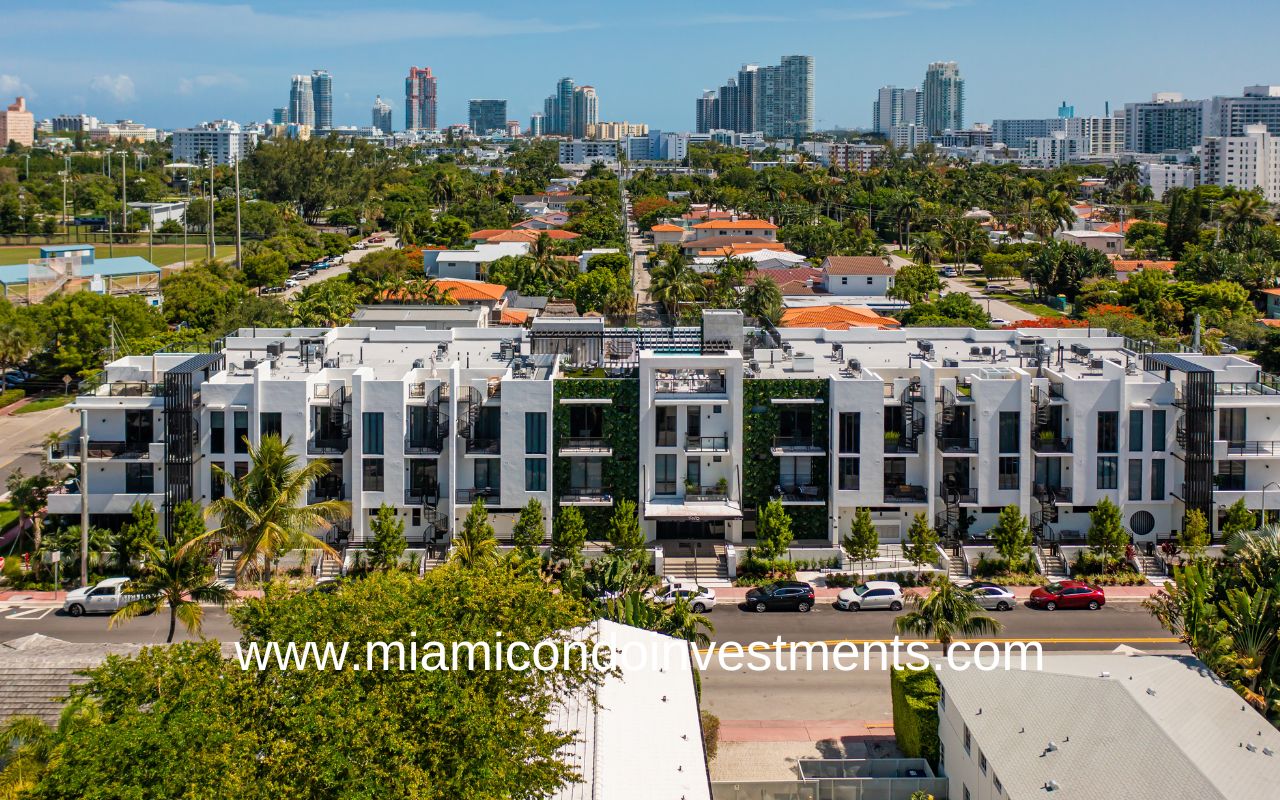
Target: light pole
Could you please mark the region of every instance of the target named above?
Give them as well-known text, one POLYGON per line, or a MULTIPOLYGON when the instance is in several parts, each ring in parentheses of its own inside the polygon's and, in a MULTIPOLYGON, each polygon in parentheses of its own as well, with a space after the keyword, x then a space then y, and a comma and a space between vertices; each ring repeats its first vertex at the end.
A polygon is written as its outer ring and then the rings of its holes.
POLYGON ((70 178, 70 154, 64 154, 64 169, 62 177, 63 190, 62 213, 64 233, 64 237, 69 238, 69 228, 67 210, 67 185, 70 178))

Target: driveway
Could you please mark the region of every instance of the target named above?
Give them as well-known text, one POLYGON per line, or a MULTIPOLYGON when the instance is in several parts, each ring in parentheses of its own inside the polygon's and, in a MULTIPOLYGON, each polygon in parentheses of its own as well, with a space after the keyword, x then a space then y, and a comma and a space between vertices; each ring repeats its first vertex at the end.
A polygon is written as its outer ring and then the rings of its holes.
POLYGON ((351 264, 358 261, 368 254, 383 249, 396 247, 398 242, 396 237, 384 233, 372 235, 381 235, 387 238, 383 243, 370 245, 367 249, 359 250, 348 250, 342 257, 342 263, 334 267, 323 271, 294 287, 288 289, 280 294, 287 299, 291 299, 309 285, 313 285, 321 281, 340 276, 348 272, 351 264))
MULTIPOLYGON (((1013 322, 1037 319, 1036 315, 1025 311, 998 299, 987 297, 983 290, 968 285, 957 279, 947 278, 941 278, 945 293, 953 293, 957 292, 967 294, 974 298, 989 314, 992 318, 1005 320, 1013 322)), ((900 255, 896 252, 890 252, 891 266, 896 270, 914 262, 900 255)))

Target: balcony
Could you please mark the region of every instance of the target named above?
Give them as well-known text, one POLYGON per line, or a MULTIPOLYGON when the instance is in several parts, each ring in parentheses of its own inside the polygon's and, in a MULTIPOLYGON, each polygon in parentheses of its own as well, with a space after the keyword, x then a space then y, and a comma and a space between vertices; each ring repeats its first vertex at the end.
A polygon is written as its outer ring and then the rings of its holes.
POLYGON ((559 449, 559 455, 564 456, 600 456, 607 457, 612 455, 612 448, 604 438, 598 437, 569 437, 564 439, 559 449))
POLYGON ((944 482, 939 485, 939 496, 943 499, 944 503, 951 504, 977 504, 977 494, 976 489, 970 486, 950 486, 944 482))
POLYGON ((320 455, 341 455, 349 449, 349 438, 333 436, 317 436, 307 441, 307 454, 320 455))
POLYGON ((1248 440, 1246 441, 1229 441, 1221 442, 1225 447, 1225 456, 1230 457, 1268 457, 1275 456, 1280 457, 1280 441, 1270 440, 1248 440))
POLYGON ((1247 396, 1280 395, 1280 389, 1271 383, 1253 382, 1227 382, 1214 384, 1214 393, 1219 396, 1247 396))
POLYGON ((885 485, 884 492, 884 503, 923 503, 927 501, 927 494, 925 486, 906 484, 885 485))
POLYGON ((405 454, 422 455, 437 455, 441 454, 443 447, 443 437, 411 437, 406 439, 404 447, 405 454))
POLYGON ((686 436, 685 448, 686 452, 728 452, 728 436, 686 436))
POLYGON ((814 440, 813 436, 775 436, 771 448, 771 454, 775 456, 812 454, 821 454, 825 452, 825 448, 814 440))
POLYGON ((779 500, 785 505, 824 505, 826 501, 826 487, 815 484, 782 484, 774 487, 772 497, 779 500))
POLYGON ((559 496, 558 501, 559 506, 611 506, 613 502, 612 495, 600 487, 570 487, 567 491, 559 496))
POLYGON ((469 504, 473 503, 478 499, 483 499, 487 500, 500 497, 500 489, 497 487, 478 487, 480 488, 462 489, 458 490, 456 494, 456 502, 460 504, 469 504))
POLYGON ((1049 486, 1038 484, 1033 487, 1033 495, 1037 501, 1044 502, 1052 501, 1056 503, 1070 503, 1072 496, 1072 488, 1060 486, 1049 486))
POLYGON ((939 437, 938 442, 940 451, 947 454, 976 454, 978 451, 978 444, 979 440, 976 438, 952 437, 939 437))
POLYGON ((900 434, 896 436, 887 436, 884 441, 884 447, 883 452, 886 454, 909 454, 914 455, 918 453, 918 438, 916 442, 909 442, 902 438, 900 434))
POLYGON ((156 383, 145 381, 107 381, 103 372, 92 377, 81 381, 78 387, 78 394, 99 397, 113 397, 117 398, 140 397, 164 397, 163 383, 156 383))
POLYGON ((1032 448, 1034 452, 1041 454, 1071 454, 1073 450, 1072 438, 1062 438, 1055 436, 1038 436, 1032 438, 1032 448))
POLYGON ((500 453, 500 447, 501 439, 494 437, 468 437, 464 440, 465 444, 465 454, 470 455, 496 455, 500 453))
MULTIPOLYGON (((90 438, 86 457, 90 460, 107 460, 111 459, 132 460, 150 459, 150 442, 130 442, 99 440, 90 438)), ((81 453, 79 435, 73 434, 61 440, 49 450, 50 459, 54 461, 66 461, 77 460, 81 453)))
POLYGON ((342 500, 347 498, 347 492, 345 484, 341 482, 332 482, 326 481, 315 485, 308 491, 308 503, 314 503, 333 500, 342 500))
POLYGON ((405 506, 432 506, 438 504, 440 497, 439 488, 438 484, 433 483, 421 486, 410 486, 405 493, 405 506))
POLYGON ((688 376, 686 377, 656 378, 654 386, 657 394, 724 394, 727 390, 726 379, 722 376, 688 376))
POLYGON ((712 486, 696 486, 686 483, 684 499, 686 503, 709 502, 723 502, 729 499, 729 492, 727 484, 712 486))

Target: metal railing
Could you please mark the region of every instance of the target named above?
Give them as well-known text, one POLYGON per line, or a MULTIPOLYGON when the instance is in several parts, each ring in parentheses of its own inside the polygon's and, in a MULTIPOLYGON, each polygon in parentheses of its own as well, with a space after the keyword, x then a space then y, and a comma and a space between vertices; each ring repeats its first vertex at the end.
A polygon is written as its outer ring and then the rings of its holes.
POLYGON ((317 436, 309 440, 307 444, 307 450, 309 454, 341 454, 346 452, 349 447, 349 439, 337 437, 321 437, 317 436))
POLYGON ((939 495, 945 502, 968 503, 977 503, 977 494, 976 489, 970 486, 949 486, 944 482, 939 485, 939 495))
POLYGON ((677 481, 656 481, 654 490, 656 495, 672 496, 677 493, 677 481))
POLYGON ((911 453, 913 454, 918 452, 918 442, 911 442, 900 438, 895 440, 885 439, 884 444, 884 453, 888 454, 899 453, 911 453))
POLYGON ((465 439, 466 451, 469 454, 499 454, 501 439, 494 437, 469 437, 465 439))
POLYGON ((611 501, 613 496, 602 487, 570 487, 567 491, 559 496, 560 502, 577 503, 611 501))
POLYGON ((942 452, 947 453, 976 453, 978 450, 978 444, 979 440, 977 438, 955 437, 940 437, 939 442, 939 447, 942 452))
POLYGON ((655 378, 655 392, 667 394, 692 393, 724 393, 727 389, 726 380, 721 377, 690 377, 686 378, 655 378))
POLYGON ((686 437, 685 448, 688 451, 707 451, 720 452, 728 450, 728 440, 727 436, 693 436, 691 435, 686 437))
POLYGON ((560 447, 561 452, 572 450, 592 452, 603 452, 611 450, 607 440, 601 437, 569 437, 564 439, 560 447))
POLYGON ((443 438, 438 436, 428 436, 426 437, 407 437, 404 447, 404 452, 412 454, 441 453, 443 446, 443 438))
POLYGON ((1053 500, 1057 502, 1070 502, 1072 495, 1072 488, 1060 486, 1049 486, 1038 484, 1033 487, 1033 496, 1038 500, 1053 500))
POLYGON ((426 397, 426 387, 425 383, 418 382, 420 383, 411 383, 409 386, 408 397, 411 399, 421 399, 426 397))
MULTIPOLYGON (((150 442, 135 442, 109 441, 90 439, 86 455, 90 459, 150 459, 150 442)), ((50 457, 54 460, 79 457, 81 452, 79 436, 74 434, 63 439, 50 449, 50 457)))
POLYGON ((1265 456, 1280 455, 1280 441, 1272 440, 1247 440, 1245 441, 1228 441, 1226 445, 1228 456, 1265 456))
POLYGON ((825 449, 818 444, 812 436, 783 436, 779 435, 774 437, 772 446, 776 449, 802 451, 815 451, 820 452, 825 449))
POLYGON ((927 492, 925 487, 919 485, 902 484, 884 487, 884 498, 886 502, 925 502, 927 498, 927 492))
POLYGON ((308 502, 312 503, 330 500, 337 500, 344 499, 347 494, 345 483, 323 483, 312 487, 308 493, 308 502))
POLYGON ((433 505, 439 502, 439 488, 438 484, 429 484, 425 486, 417 487, 410 486, 405 492, 405 503, 410 506, 425 505, 433 505))
POLYGON ((686 486, 685 497, 685 502, 715 502, 727 500, 729 497, 728 487, 714 486, 686 486))
POLYGON ((784 502, 811 502, 824 500, 827 494, 826 487, 815 484, 783 484, 774 487, 773 497, 784 502))
POLYGON ((491 498, 500 496, 500 489, 497 487, 479 487, 481 488, 461 489, 456 492, 456 501, 460 503, 473 503, 476 499, 483 498, 491 498))
POLYGON ((1071 453, 1073 449, 1072 438, 1046 437, 1033 437, 1032 442, 1032 447, 1033 451, 1041 453, 1071 453))
POLYGON ((1256 382, 1227 382, 1214 384, 1214 395, 1227 396, 1272 395, 1280 395, 1280 388, 1268 383, 1256 382))

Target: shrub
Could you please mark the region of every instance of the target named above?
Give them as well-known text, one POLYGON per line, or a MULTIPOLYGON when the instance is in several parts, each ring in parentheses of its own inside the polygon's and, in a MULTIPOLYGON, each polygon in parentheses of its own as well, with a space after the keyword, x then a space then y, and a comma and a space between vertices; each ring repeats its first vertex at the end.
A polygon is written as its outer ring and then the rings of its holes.
POLYGON ((937 770, 939 757, 938 720, 937 707, 941 692, 936 675, 931 669, 919 670, 896 668, 890 672, 894 728, 897 747, 906 758, 925 758, 937 770))
POLYGON ((717 754, 720 731, 720 721, 719 717, 704 710, 701 712, 701 725, 705 751, 708 762, 713 760, 717 754))
POLYGON ((24 398, 25 394, 24 390, 20 389, 7 389, 0 392, 0 408, 10 405, 24 398))
POLYGON ((794 578, 796 571, 796 563, 785 559, 765 559, 758 556, 755 550, 749 548, 746 558, 738 564, 738 575, 735 585, 745 586, 756 585, 769 580, 794 578))

